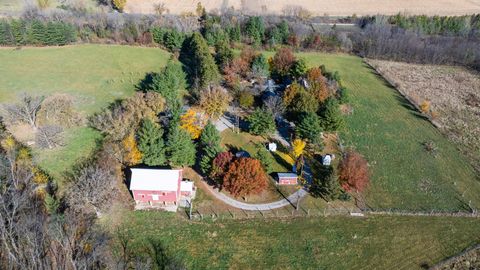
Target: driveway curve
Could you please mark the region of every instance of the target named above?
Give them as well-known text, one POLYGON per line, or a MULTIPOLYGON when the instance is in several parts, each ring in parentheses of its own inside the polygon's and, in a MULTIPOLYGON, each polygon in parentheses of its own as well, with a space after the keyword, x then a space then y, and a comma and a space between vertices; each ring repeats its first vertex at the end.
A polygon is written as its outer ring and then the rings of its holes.
POLYGON ((252 204, 241 202, 230 197, 214 189, 205 183, 205 185, 216 198, 229 205, 233 207, 245 210, 254 211, 266 211, 274 209, 281 208, 288 205, 293 205, 300 199, 307 195, 308 193, 304 188, 300 189, 286 198, 281 200, 269 203, 257 204, 252 204))

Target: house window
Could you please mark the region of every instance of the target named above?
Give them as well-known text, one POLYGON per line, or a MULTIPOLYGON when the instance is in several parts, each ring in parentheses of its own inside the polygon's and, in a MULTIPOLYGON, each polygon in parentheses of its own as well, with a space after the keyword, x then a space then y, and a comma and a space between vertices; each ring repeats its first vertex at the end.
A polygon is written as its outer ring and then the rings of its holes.
POLYGON ((155 194, 153 194, 152 197, 153 200, 158 200, 159 199, 159 195, 155 194))

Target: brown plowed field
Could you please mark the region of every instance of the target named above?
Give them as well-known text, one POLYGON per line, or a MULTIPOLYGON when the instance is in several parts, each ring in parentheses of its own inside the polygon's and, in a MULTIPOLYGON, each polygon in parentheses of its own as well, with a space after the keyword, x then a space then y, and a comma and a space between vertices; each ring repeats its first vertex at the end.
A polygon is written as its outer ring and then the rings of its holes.
POLYGON ((190 12, 195 12, 198 1, 205 7, 207 11, 220 10, 225 7, 232 7, 237 10, 242 10, 250 14, 283 14, 284 10, 293 7, 301 7, 314 15, 321 16, 327 14, 331 16, 370 15, 381 14, 388 15, 395 14, 400 12, 408 14, 445 15, 460 15, 465 14, 480 13, 480 0, 332 0, 301 0, 297 1, 283 0, 173 0, 127 0, 126 12, 133 13, 154 13, 154 4, 164 3, 170 14, 180 14, 190 12))

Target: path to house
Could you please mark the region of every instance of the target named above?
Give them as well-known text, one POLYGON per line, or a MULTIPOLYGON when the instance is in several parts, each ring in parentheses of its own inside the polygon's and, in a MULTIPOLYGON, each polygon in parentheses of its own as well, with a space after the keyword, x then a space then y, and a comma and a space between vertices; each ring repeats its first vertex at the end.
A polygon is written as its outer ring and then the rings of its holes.
POLYGON ((205 182, 203 182, 205 187, 214 197, 231 206, 237 208, 250 211, 266 211, 270 210, 284 207, 288 205, 294 206, 297 201, 307 195, 309 193, 305 189, 301 189, 292 194, 286 198, 281 200, 269 203, 257 204, 252 204, 241 202, 230 197, 220 192, 209 185, 205 182))

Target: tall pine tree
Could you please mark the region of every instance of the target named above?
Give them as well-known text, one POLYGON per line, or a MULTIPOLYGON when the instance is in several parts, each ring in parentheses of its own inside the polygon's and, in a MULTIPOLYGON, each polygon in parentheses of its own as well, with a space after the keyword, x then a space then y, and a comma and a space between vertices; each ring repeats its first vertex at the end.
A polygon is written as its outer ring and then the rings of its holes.
POLYGON ((338 101, 330 96, 326 101, 322 107, 320 114, 322 125, 325 131, 336 131, 342 129, 345 125, 345 121, 341 113, 338 101))
POLYGON ((163 131, 161 127, 154 123, 149 119, 144 119, 140 128, 137 135, 138 137, 138 146, 139 150, 143 153, 143 162, 150 166, 154 166, 165 165, 166 161, 165 152, 165 147, 163 137, 163 131))
POLYGON ((202 152, 202 157, 200 163, 200 167, 203 173, 206 174, 210 173, 212 164, 212 160, 216 157, 216 155, 222 151, 222 147, 220 145, 220 141, 221 139, 220 134, 214 125, 209 121, 202 131, 200 139, 201 148, 202 152))
POLYGON ((214 59, 209 49, 208 45, 206 41, 200 33, 195 32, 186 42, 182 49, 181 56, 181 60, 184 64, 189 69, 191 77, 194 78, 195 82, 199 88, 203 88, 211 84, 217 83, 220 79, 220 74, 214 59))
POLYGON ((192 166, 195 162, 196 152, 195 145, 191 138, 190 134, 176 125, 170 128, 167 140, 167 154, 170 165, 175 166, 192 166))

